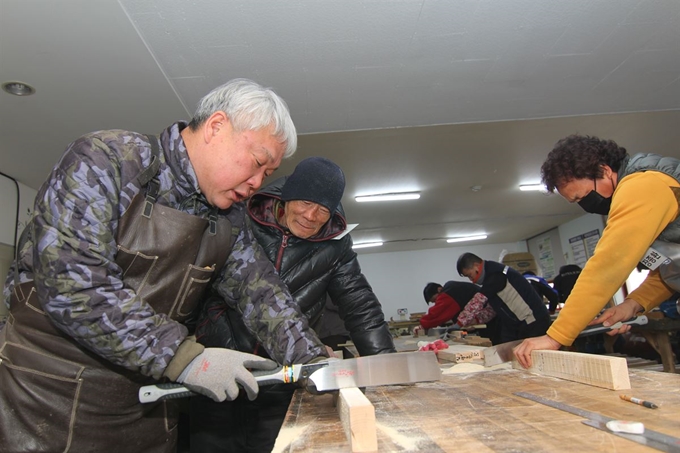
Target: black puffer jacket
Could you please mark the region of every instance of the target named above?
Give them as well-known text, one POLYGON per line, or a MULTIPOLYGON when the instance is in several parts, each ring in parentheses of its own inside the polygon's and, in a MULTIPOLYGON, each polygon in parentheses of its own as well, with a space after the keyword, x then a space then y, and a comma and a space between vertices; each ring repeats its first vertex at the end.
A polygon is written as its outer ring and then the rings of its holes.
MULTIPOLYGON (((278 225, 275 219, 275 209, 282 209, 280 199, 281 190, 286 177, 278 179, 259 191, 249 200, 248 210, 256 238, 276 268, 313 328, 317 325, 323 312, 327 293, 336 304, 353 341, 361 356, 395 352, 394 345, 379 302, 362 272, 352 245, 351 237, 347 235, 338 240, 332 239, 345 231, 346 223, 341 205, 316 236, 305 240, 295 237, 278 225)), ((240 314, 218 297, 213 297, 207 302, 199 321, 196 334, 199 342, 210 347, 226 347, 243 351, 261 353, 256 340, 247 330, 240 320, 240 314)))

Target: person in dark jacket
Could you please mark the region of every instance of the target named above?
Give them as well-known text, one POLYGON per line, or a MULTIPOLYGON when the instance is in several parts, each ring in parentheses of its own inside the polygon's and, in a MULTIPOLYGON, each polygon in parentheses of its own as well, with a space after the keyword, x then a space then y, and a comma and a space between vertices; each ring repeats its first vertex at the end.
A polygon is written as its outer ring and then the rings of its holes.
POLYGON ((548 300, 549 304, 549 308, 548 309, 550 314, 554 314, 559 302, 559 297, 557 291, 542 277, 538 276, 532 271, 526 271, 522 274, 540 296, 548 300))
POLYGON ((338 350, 341 344, 347 343, 351 338, 339 313, 339 308, 332 300, 329 295, 327 297, 323 312, 318 323, 315 326, 315 330, 322 343, 334 351, 338 350))
POLYGON ((558 294, 560 303, 565 303, 582 270, 581 267, 575 264, 569 264, 560 267, 558 275, 554 278, 553 282, 554 288, 558 294))
MULTIPOLYGON (((379 302, 362 272, 349 235, 343 235, 347 225, 340 201, 344 192, 345 180, 341 169, 327 158, 311 157, 300 162, 290 176, 278 179, 255 194, 247 204, 255 236, 313 328, 318 328, 328 295, 339 308, 339 314, 361 356, 395 352, 394 345, 379 302)), ((223 405, 201 397, 191 398, 191 447, 194 452, 250 451, 259 452, 271 451, 296 386, 288 384, 261 387, 258 399, 251 402, 243 397, 223 405)), ((255 335, 246 329, 233 302, 214 296, 207 303, 197 324, 197 339, 201 344, 266 355, 255 335)))
POLYGON ((529 282, 517 271, 506 265, 497 262, 485 260, 471 253, 465 253, 457 260, 457 269, 460 275, 466 277, 481 287, 480 292, 489 299, 489 303, 496 313, 500 328, 500 343, 537 336, 544 335, 551 323, 550 316, 542 299, 531 286, 529 282))

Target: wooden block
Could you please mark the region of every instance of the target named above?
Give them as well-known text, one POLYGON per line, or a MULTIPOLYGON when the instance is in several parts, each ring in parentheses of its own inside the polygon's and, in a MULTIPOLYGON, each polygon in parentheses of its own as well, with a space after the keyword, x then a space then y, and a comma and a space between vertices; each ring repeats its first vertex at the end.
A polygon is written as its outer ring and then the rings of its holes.
POLYGON ((483 348, 479 346, 461 345, 455 344, 457 345, 450 345, 449 348, 437 351, 437 355, 439 359, 456 363, 471 362, 477 360, 484 360, 483 348))
POLYGON ((337 407, 345 432, 350 443, 352 452, 372 452, 377 451, 377 436, 375 418, 375 410, 373 406, 363 393, 357 388, 344 388, 339 391, 339 395, 337 407))
MULTIPOLYGON (((563 351, 535 350, 532 353, 532 366, 528 371, 535 373, 559 378, 614 390, 631 389, 630 384, 627 363, 625 358, 563 351)), ((513 361, 513 368, 522 369, 517 361, 513 361)))
POLYGON ((464 340, 466 344, 472 345, 479 346, 491 347, 492 345, 491 341, 487 338, 485 338, 477 336, 468 336, 463 339, 464 340))

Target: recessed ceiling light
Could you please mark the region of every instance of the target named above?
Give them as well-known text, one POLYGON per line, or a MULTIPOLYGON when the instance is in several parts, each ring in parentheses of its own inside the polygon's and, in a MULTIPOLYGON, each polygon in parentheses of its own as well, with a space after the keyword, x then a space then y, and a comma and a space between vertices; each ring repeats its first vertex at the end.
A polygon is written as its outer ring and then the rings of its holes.
POLYGON ((8 93, 19 96, 26 96, 34 94, 36 90, 31 86, 25 83, 17 81, 10 81, 2 84, 2 89, 8 93))
POLYGON ((547 191, 546 187, 542 184, 526 184, 524 185, 520 185, 519 187, 521 191, 547 191))
POLYGON ((382 246, 384 242, 365 242, 367 243, 363 243, 353 244, 352 248, 355 249, 373 247, 382 246))
POLYGON ((379 194, 363 196, 356 196, 355 199, 358 202, 388 201, 403 200, 412 200, 420 198, 420 192, 409 192, 407 193, 393 193, 379 194))
POLYGON ((484 234, 482 235, 478 235, 459 237, 451 238, 447 239, 448 244, 449 243, 464 242, 469 241, 486 239, 488 235, 484 234))
POLYGON ((471 191, 476 192, 480 191, 482 188, 482 186, 480 185, 473 185, 475 186, 471 186, 470 189, 471 191))

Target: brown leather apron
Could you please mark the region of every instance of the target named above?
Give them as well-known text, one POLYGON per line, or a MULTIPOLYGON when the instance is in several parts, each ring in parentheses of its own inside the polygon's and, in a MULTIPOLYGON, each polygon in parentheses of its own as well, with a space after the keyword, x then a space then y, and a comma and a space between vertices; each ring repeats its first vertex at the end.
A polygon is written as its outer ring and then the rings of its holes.
MULTIPOLYGON (((17 286, 11 298, 10 316, 0 338, 0 452, 174 452, 176 448, 176 431, 177 409, 173 401, 141 405, 138 401, 138 388, 154 380, 113 364, 78 345, 74 340, 57 330, 43 311, 32 282, 17 286)), ((159 183, 154 179, 159 167, 158 157, 138 178, 143 188, 119 221, 116 262, 122 267, 124 285, 135 290, 139 298, 152 306, 157 313, 163 313, 180 322, 186 320, 202 300, 213 276, 218 274, 230 251, 231 225, 227 219, 219 219, 214 211, 207 220, 155 203, 159 183)), ((155 156, 158 156, 158 138, 150 137, 155 156)))

